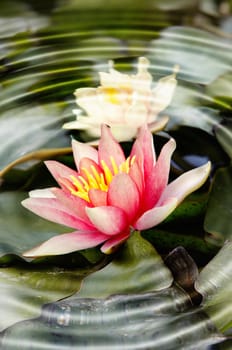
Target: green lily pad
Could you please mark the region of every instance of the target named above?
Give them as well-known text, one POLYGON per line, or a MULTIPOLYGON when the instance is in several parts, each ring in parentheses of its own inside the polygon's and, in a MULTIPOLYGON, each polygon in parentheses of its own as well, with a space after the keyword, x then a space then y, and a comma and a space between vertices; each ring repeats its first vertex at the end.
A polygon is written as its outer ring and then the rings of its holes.
POLYGON ((40 307, 45 303, 55 301, 71 295, 77 291, 80 287, 81 280, 86 275, 86 269, 63 268, 54 266, 42 267, 29 267, 29 265, 22 265, 18 264, 17 267, 3 268, 0 269, 0 282, 1 296, 0 307, 4 316, 0 320, 0 331, 19 321, 33 317, 38 316, 40 312, 40 307))
MULTIPOLYGON (((40 148, 51 148, 69 146, 69 138, 66 137, 64 132, 61 128, 62 122, 61 118, 56 116, 56 110, 50 106, 46 108, 38 106, 26 110, 22 108, 17 109, 13 112, 12 110, 1 115, 0 122, 0 135, 2 144, 0 152, 0 168, 2 168, 11 162, 15 160, 24 154, 25 154, 40 148), (13 131, 17 130, 17 132, 13 131)), ((26 167, 31 166, 31 163, 26 165, 26 167)))
POLYGON ((232 263, 231 259, 232 253, 232 242, 227 242, 221 249, 215 257, 204 267, 199 276, 195 284, 196 289, 202 294, 203 298, 203 304, 204 309, 210 316, 220 330, 224 331, 232 327, 232 302, 231 298, 232 290, 232 263))
POLYGON ((67 228, 49 222, 38 217, 22 207, 20 202, 26 197, 26 193, 6 192, 0 194, 0 267, 0 285, 1 293, 0 308, 4 316, 0 321, 0 329, 5 328, 16 322, 39 314, 41 305, 46 302, 54 301, 68 296, 74 293, 79 289, 82 278, 91 271, 96 264, 100 263, 104 256, 97 250, 93 249, 87 252, 75 252, 70 254, 59 256, 39 258, 33 260, 22 258, 22 252, 59 233, 67 232, 67 228))
POLYGON ((219 77, 206 87, 206 91, 208 95, 213 97, 215 101, 216 101, 221 104, 222 109, 227 109, 231 111, 232 107, 231 108, 232 97, 231 93, 232 83, 232 76, 231 72, 229 72, 219 77))
POLYGON ((231 240, 232 236, 232 222, 231 218, 232 198, 231 194, 232 192, 232 166, 226 168, 222 168, 218 170, 213 181, 212 190, 209 198, 208 207, 205 218, 204 225, 205 230, 209 233, 207 237, 207 240, 217 245, 222 245, 225 240, 231 240))
POLYGON ((141 237, 140 232, 134 232, 130 238, 127 241, 122 249, 120 249, 112 262, 101 270, 87 277, 84 281, 80 291, 78 293, 78 297, 106 297, 112 294, 121 293, 135 293, 153 290, 160 290, 169 287, 172 283, 173 279, 170 271, 164 264, 161 258, 152 245, 148 241, 141 237))
POLYGON ((11 255, 21 256, 23 252, 59 233, 63 233, 67 232, 67 228, 63 227, 40 218, 24 208, 21 204, 21 201, 27 197, 28 193, 6 192, 0 194, 0 225, 1 229, 0 234, 0 263, 5 264, 4 257, 11 255))
POLYGON ((121 294, 112 296, 105 299, 77 298, 72 297, 62 301, 45 305, 39 318, 18 323, 7 329, 1 334, 1 345, 6 350, 26 349, 31 350, 40 348, 54 350, 60 347, 67 350, 76 349, 92 349, 96 348, 108 350, 113 349, 150 349, 157 350, 161 348, 172 350, 183 348, 187 350, 195 348, 203 350, 214 344, 220 344, 224 339, 206 314, 199 308, 191 309, 184 292, 176 287, 172 287, 158 292, 154 292, 125 295, 121 294))
POLYGON ((232 123, 228 121, 227 123, 220 124, 216 125, 214 130, 215 132, 216 137, 218 141, 227 154, 229 155, 230 159, 232 159, 232 123))

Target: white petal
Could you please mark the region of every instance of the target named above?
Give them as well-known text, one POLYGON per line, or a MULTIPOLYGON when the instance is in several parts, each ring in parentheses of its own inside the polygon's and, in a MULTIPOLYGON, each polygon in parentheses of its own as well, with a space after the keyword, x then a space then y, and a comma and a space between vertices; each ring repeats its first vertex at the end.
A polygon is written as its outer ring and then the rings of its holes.
POLYGON ((56 198, 52 191, 52 188, 44 188, 46 189, 41 189, 33 190, 29 192, 29 197, 34 198, 56 198))
POLYGON ((175 180, 168 185, 164 191, 159 201, 159 203, 161 203, 170 197, 174 197, 178 199, 178 204, 188 195, 202 186, 208 177, 211 169, 211 163, 209 162, 202 166, 189 171, 183 174, 175 180))
POLYGON ((156 87, 153 91, 152 110, 152 114, 156 115, 167 107, 170 103, 172 99, 177 83, 176 79, 175 78, 175 73, 173 74, 165 77, 159 80, 159 81, 156 87))
POLYGON ((137 221, 134 226, 136 229, 143 230, 150 228, 159 224, 160 223, 176 208, 177 204, 177 199, 175 198, 170 198, 161 206, 157 206, 149 210, 142 215, 137 221))
POLYGON ((137 136, 138 128, 131 126, 131 127, 128 125, 112 125, 111 127, 111 131, 116 140, 120 142, 125 141, 131 140, 137 136))
POLYGON ((102 110, 99 99, 97 95, 97 89, 95 88, 80 88, 82 89, 77 89, 74 94, 76 97, 76 103, 86 111, 88 115, 93 117, 98 118, 98 120, 102 122, 105 119, 102 119, 104 115, 104 110, 102 110))
POLYGON ((93 147, 85 143, 82 143, 78 141, 73 139, 72 142, 73 154, 75 162, 77 169, 79 169, 79 164, 81 159, 84 158, 89 158, 96 162, 97 164, 98 160, 98 154, 97 150, 93 147))
POLYGON ((146 104, 141 101, 138 101, 135 103, 130 107, 125 115, 125 122, 130 126, 137 127, 137 128, 141 126, 147 122, 148 115, 147 111, 146 104))

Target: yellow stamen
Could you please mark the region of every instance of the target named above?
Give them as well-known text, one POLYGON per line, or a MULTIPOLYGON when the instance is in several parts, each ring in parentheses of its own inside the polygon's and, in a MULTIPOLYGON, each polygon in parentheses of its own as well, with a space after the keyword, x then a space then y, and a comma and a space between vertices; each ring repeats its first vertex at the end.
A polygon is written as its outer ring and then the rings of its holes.
POLYGON ((110 155, 110 160, 112 167, 112 171, 103 159, 100 163, 102 168, 102 172, 98 172, 96 168, 92 164, 89 171, 86 167, 81 169, 84 173, 86 177, 79 175, 76 177, 73 175, 70 176, 71 181, 67 180, 66 188, 70 190, 71 194, 75 195, 89 202, 90 202, 89 196, 88 194, 90 189, 98 189, 107 192, 109 185, 112 181, 113 177, 119 173, 129 173, 130 168, 133 164, 135 160, 135 155, 131 158, 129 157, 122 163, 118 166, 114 158, 110 155))
POLYGON ((104 160, 101 160, 101 164, 104 171, 106 182, 108 186, 112 180, 113 176, 112 172, 111 171, 107 165, 104 160))
POLYGON ((95 179, 93 175, 89 173, 89 172, 86 168, 82 168, 82 169, 84 172, 88 180, 90 187, 97 189, 99 189, 99 184, 97 180, 98 179, 95 179))
POLYGON ((97 171, 96 168, 92 165, 91 164, 91 169, 93 173, 93 176, 95 176, 97 182, 99 183, 101 178, 100 179, 100 175, 97 171))
POLYGON ((134 164, 136 156, 135 155, 131 158, 130 162, 130 166, 132 166, 134 164))
POLYGON ((104 88, 105 98, 107 101, 113 104, 119 104, 120 101, 119 100, 117 95, 118 95, 117 89, 116 89, 112 87, 106 87, 108 88, 104 88))
POLYGON ((83 176, 79 176, 79 178, 83 184, 82 188, 83 186, 85 190, 88 191, 90 187, 88 183, 83 176))
POLYGON ((124 85, 119 85, 117 88, 113 87, 100 87, 100 90, 104 93, 104 97, 106 101, 111 103, 114 104, 120 104, 121 102, 120 97, 121 99, 121 97, 123 93, 125 97, 128 101, 128 103, 131 99, 132 94, 132 90, 133 92, 131 84, 122 84, 124 85))
POLYGON ((108 190, 108 186, 105 182, 105 179, 103 174, 100 175, 101 179, 101 182, 99 182, 100 188, 101 190, 106 191, 108 190))
POLYGON ((117 165, 113 157, 111 156, 110 155, 110 159, 113 169, 114 175, 118 174, 119 170, 117 165))
POLYGON ((123 164, 120 164, 119 168, 120 172, 123 172, 128 174, 129 173, 130 165, 130 157, 128 157, 125 162, 121 163, 123 164))

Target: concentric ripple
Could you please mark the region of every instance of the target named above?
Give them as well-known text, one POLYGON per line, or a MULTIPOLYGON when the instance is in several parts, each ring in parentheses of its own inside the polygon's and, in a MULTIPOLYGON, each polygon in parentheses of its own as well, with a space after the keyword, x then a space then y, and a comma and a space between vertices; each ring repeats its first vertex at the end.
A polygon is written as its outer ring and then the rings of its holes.
MULTIPOLYGON (((146 56, 151 63, 149 70, 155 81, 172 72, 175 65, 180 67, 177 75, 178 85, 172 102, 165 112, 170 118, 166 131, 172 133, 181 126, 197 128, 213 137, 215 125, 231 112, 231 98, 232 80, 229 74, 232 61, 232 48, 229 39, 194 27, 195 20, 201 12, 197 7, 197 0, 174 9, 176 1, 148 1, 146 6, 143 1, 126 0, 124 6, 118 6, 114 0, 109 8, 105 1, 53 1, 40 7, 27 0, 15 2, 13 7, 4 0, 0 17, 0 136, 1 140, 0 169, 23 155, 38 149, 69 147, 71 135, 62 129, 63 123, 76 119, 72 111, 76 106, 73 93, 78 87, 96 87, 99 83, 98 71, 108 71, 108 60, 113 60, 116 69, 130 74, 136 71, 137 57, 146 56), (227 90, 221 90, 221 81, 226 82, 227 90)), ((1 318, 0 350, 37 349, 135 350, 139 349, 190 350, 222 349, 224 337, 201 308, 193 308, 185 292, 175 286, 165 288, 161 291, 137 294, 121 294, 102 299, 72 297, 56 302, 52 302, 78 290, 83 274, 54 265, 46 269, 33 267, 30 272, 20 259, 15 266, 3 268, 0 272, 0 288, 4 297, 0 300, 1 318), (20 271, 20 287, 18 283, 17 267, 20 271)), ((0 233, 0 253, 23 239, 25 233, 24 226, 28 222, 23 213, 15 215, 8 210, 7 222, 11 222, 13 216, 18 230, 8 232, 9 242, 4 241, 1 236, 6 237, 6 212, 3 208, 9 208, 4 198, 0 203, 2 211, 0 219, 1 227, 4 232, 0 233)), ((20 193, 34 181, 30 164, 16 169, 9 181, 10 191, 17 189, 20 193)), ((219 297, 222 310, 213 305, 213 316, 217 321, 226 309, 226 305, 219 297)), ((35 222, 35 234, 39 234, 42 225, 46 236, 51 236, 53 228, 35 222)), ((200 278, 202 291, 208 295, 200 278)), ((196 159, 195 154, 183 160, 196 159)), ((226 151, 229 147, 230 137, 225 146, 226 151)), ((15 201, 10 193, 6 198, 15 201)))

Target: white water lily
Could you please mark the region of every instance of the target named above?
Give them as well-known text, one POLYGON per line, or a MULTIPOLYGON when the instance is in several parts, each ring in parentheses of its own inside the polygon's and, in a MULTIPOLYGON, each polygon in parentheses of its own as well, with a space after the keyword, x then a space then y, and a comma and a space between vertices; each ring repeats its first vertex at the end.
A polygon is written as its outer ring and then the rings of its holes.
POLYGON ((138 61, 138 72, 134 75, 122 74, 113 68, 113 63, 110 61, 109 73, 103 72, 99 72, 100 78, 100 86, 96 88, 80 88, 75 91, 76 103, 85 111, 87 115, 81 115, 79 109, 72 110, 77 116, 77 120, 72 122, 66 123, 63 127, 67 129, 74 129, 85 130, 91 136, 98 138, 100 137, 100 125, 104 123, 110 126, 113 135, 119 141, 125 141, 136 137, 139 127, 146 123, 151 131, 155 132, 163 129, 169 120, 167 116, 157 119, 158 114, 166 108, 170 103, 174 93, 177 82, 176 77, 177 67, 174 68, 173 74, 162 78, 157 82, 155 88, 152 88, 152 77, 148 70, 150 63, 145 57, 140 57, 138 61))

